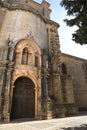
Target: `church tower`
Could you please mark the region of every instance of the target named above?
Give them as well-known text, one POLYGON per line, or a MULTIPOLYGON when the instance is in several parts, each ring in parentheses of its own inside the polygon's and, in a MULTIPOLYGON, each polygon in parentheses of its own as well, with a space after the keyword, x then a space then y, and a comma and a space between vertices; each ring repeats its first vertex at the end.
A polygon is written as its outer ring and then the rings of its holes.
MULTIPOLYGON (((65 108, 63 104, 63 99, 61 85, 61 75, 60 46, 59 42, 58 29, 59 25, 55 22, 50 19, 50 12, 51 14, 50 4, 44 0, 40 4, 32 0, 2 0, 0 3, 0 120, 8 122, 12 119, 27 118, 50 119, 56 117, 65 117, 65 108)), ((71 99, 70 104, 71 102, 74 104, 73 90, 71 90, 71 99)))

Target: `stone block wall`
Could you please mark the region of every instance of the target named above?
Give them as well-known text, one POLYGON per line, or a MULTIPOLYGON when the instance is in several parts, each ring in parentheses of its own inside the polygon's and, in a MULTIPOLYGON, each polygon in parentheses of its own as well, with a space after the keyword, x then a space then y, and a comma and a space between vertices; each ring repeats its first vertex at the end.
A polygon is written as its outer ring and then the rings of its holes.
POLYGON ((5 15, 6 9, 2 9, 0 6, 0 31, 1 29, 1 28, 3 21, 5 15))
POLYGON ((34 39, 40 47, 41 48, 47 48, 47 32, 45 24, 38 16, 36 16, 32 13, 27 12, 19 10, 13 11, 7 10, 4 19, 1 32, 0 35, 0 45, 5 45, 6 41, 8 38, 9 36, 11 40, 12 39, 14 40, 12 41, 17 41, 21 39, 25 38, 29 35, 34 38, 34 39))
POLYGON ((87 101, 86 97, 87 93, 87 81, 86 74, 84 69, 83 64, 86 60, 85 60, 61 53, 59 40, 58 29, 59 25, 54 21, 50 20, 49 15, 51 10, 49 8, 50 4, 43 0, 41 5, 31 0, 21 0, 21 2, 13 0, 6 3, 3 2, 0 13, 0 19, 1 17, 0 26, 0 57, 1 55, 0 62, 0 66, 2 82, 0 84, 0 90, 4 93, 1 99, 5 99, 4 105, 3 105, 5 109, 2 109, 1 113, 1 117, 5 121, 10 121, 11 104, 8 97, 10 90, 11 102, 12 100, 12 96, 15 80, 19 77, 23 76, 28 77, 34 81, 36 87, 35 90, 35 117, 41 118, 48 119, 56 117, 63 117, 69 114, 77 114, 78 111, 77 108, 84 110, 87 109, 87 101), (66 67, 66 72, 61 68, 63 63, 66 67), (36 67, 34 62, 36 61, 35 57, 39 58, 38 59, 36 67), (27 54, 25 60, 24 59, 25 56, 24 51, 27 54), (5 78, 6 79, 5 86, 4 84, 5 78), (6 87, 6 90, 2 89, 6 87), (9 92, 7 90, 9 87, 9 92), (27 61, 26 63, 25 65, 25 61, 27 61), (3 65, 5 66, 3 69, 3 65))
POLYGON ((86 99, 87 93, 87 84, 85 76, 85 73, 83 67, 83 63, 87 61, 86 60, 72 56, 65 54, 62 53, 61 58, 61 62, 64 63, 65 63, 67 70, 68 75, 71 75, 73 86, 75 101, 76 105, 77 105, 79 110, 87 110, 87 97, 86 99))

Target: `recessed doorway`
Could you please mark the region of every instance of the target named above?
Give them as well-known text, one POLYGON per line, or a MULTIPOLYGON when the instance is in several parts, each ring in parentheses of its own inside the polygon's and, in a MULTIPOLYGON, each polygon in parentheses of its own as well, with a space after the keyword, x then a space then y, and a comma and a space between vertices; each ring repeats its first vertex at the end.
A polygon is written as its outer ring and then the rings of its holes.
POLYGON ((26 77, 20 77, 15 81, 14 85, 15 87, 13 91, 12 107, 11 110, 11 119, 15 119, 26 118, 34 118, 35 116, 35 86, 32 80, 26 77))

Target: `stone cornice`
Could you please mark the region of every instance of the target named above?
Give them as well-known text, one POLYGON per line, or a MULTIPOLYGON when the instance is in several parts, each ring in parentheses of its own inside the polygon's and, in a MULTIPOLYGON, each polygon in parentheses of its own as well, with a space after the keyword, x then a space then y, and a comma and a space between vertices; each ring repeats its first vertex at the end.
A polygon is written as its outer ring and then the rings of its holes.
POLYGON ((87 60, 85 59, 80 58, 75 56, 69 55, 70 54, 61 53, 61 56, 70 58, 75 60, 82 61, 82 62, 85 61, 87 62, 87 60))
POLYGON ((33 13, 34 14, 40 17, 46 24, 55 25, 57 27, 59 27, 59 24, 49 19, 44 18, 44 16, 40 13, 41 12, 37 10, 28 6, 21 4, 14 4, 4 3, 0 2, 1 7, 7 8, 9 10, 22 10, 33 13))

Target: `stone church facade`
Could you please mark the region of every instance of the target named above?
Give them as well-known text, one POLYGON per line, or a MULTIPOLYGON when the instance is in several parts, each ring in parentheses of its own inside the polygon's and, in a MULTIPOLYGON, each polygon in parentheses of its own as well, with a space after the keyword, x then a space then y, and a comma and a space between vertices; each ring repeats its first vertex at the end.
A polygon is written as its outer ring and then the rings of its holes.
POLYGON ((43 0, 41 4, 38 3, 32 0, 4 0, 0 2, 0 120, 3 121, 8 122, 13 119, 24 118, 50 119, 54 118, 63 117, 70 115, 74 115, 78 114, 80 110, 87 110, 87 97, 86 99, 87 91, 87 62, 86 60, 75 57, 65 54, 61 53, 60 48, 59 37, 58 32, 59 24, 58 24, 50 19, 50 15, 51 11, 49 3, 43 0))

